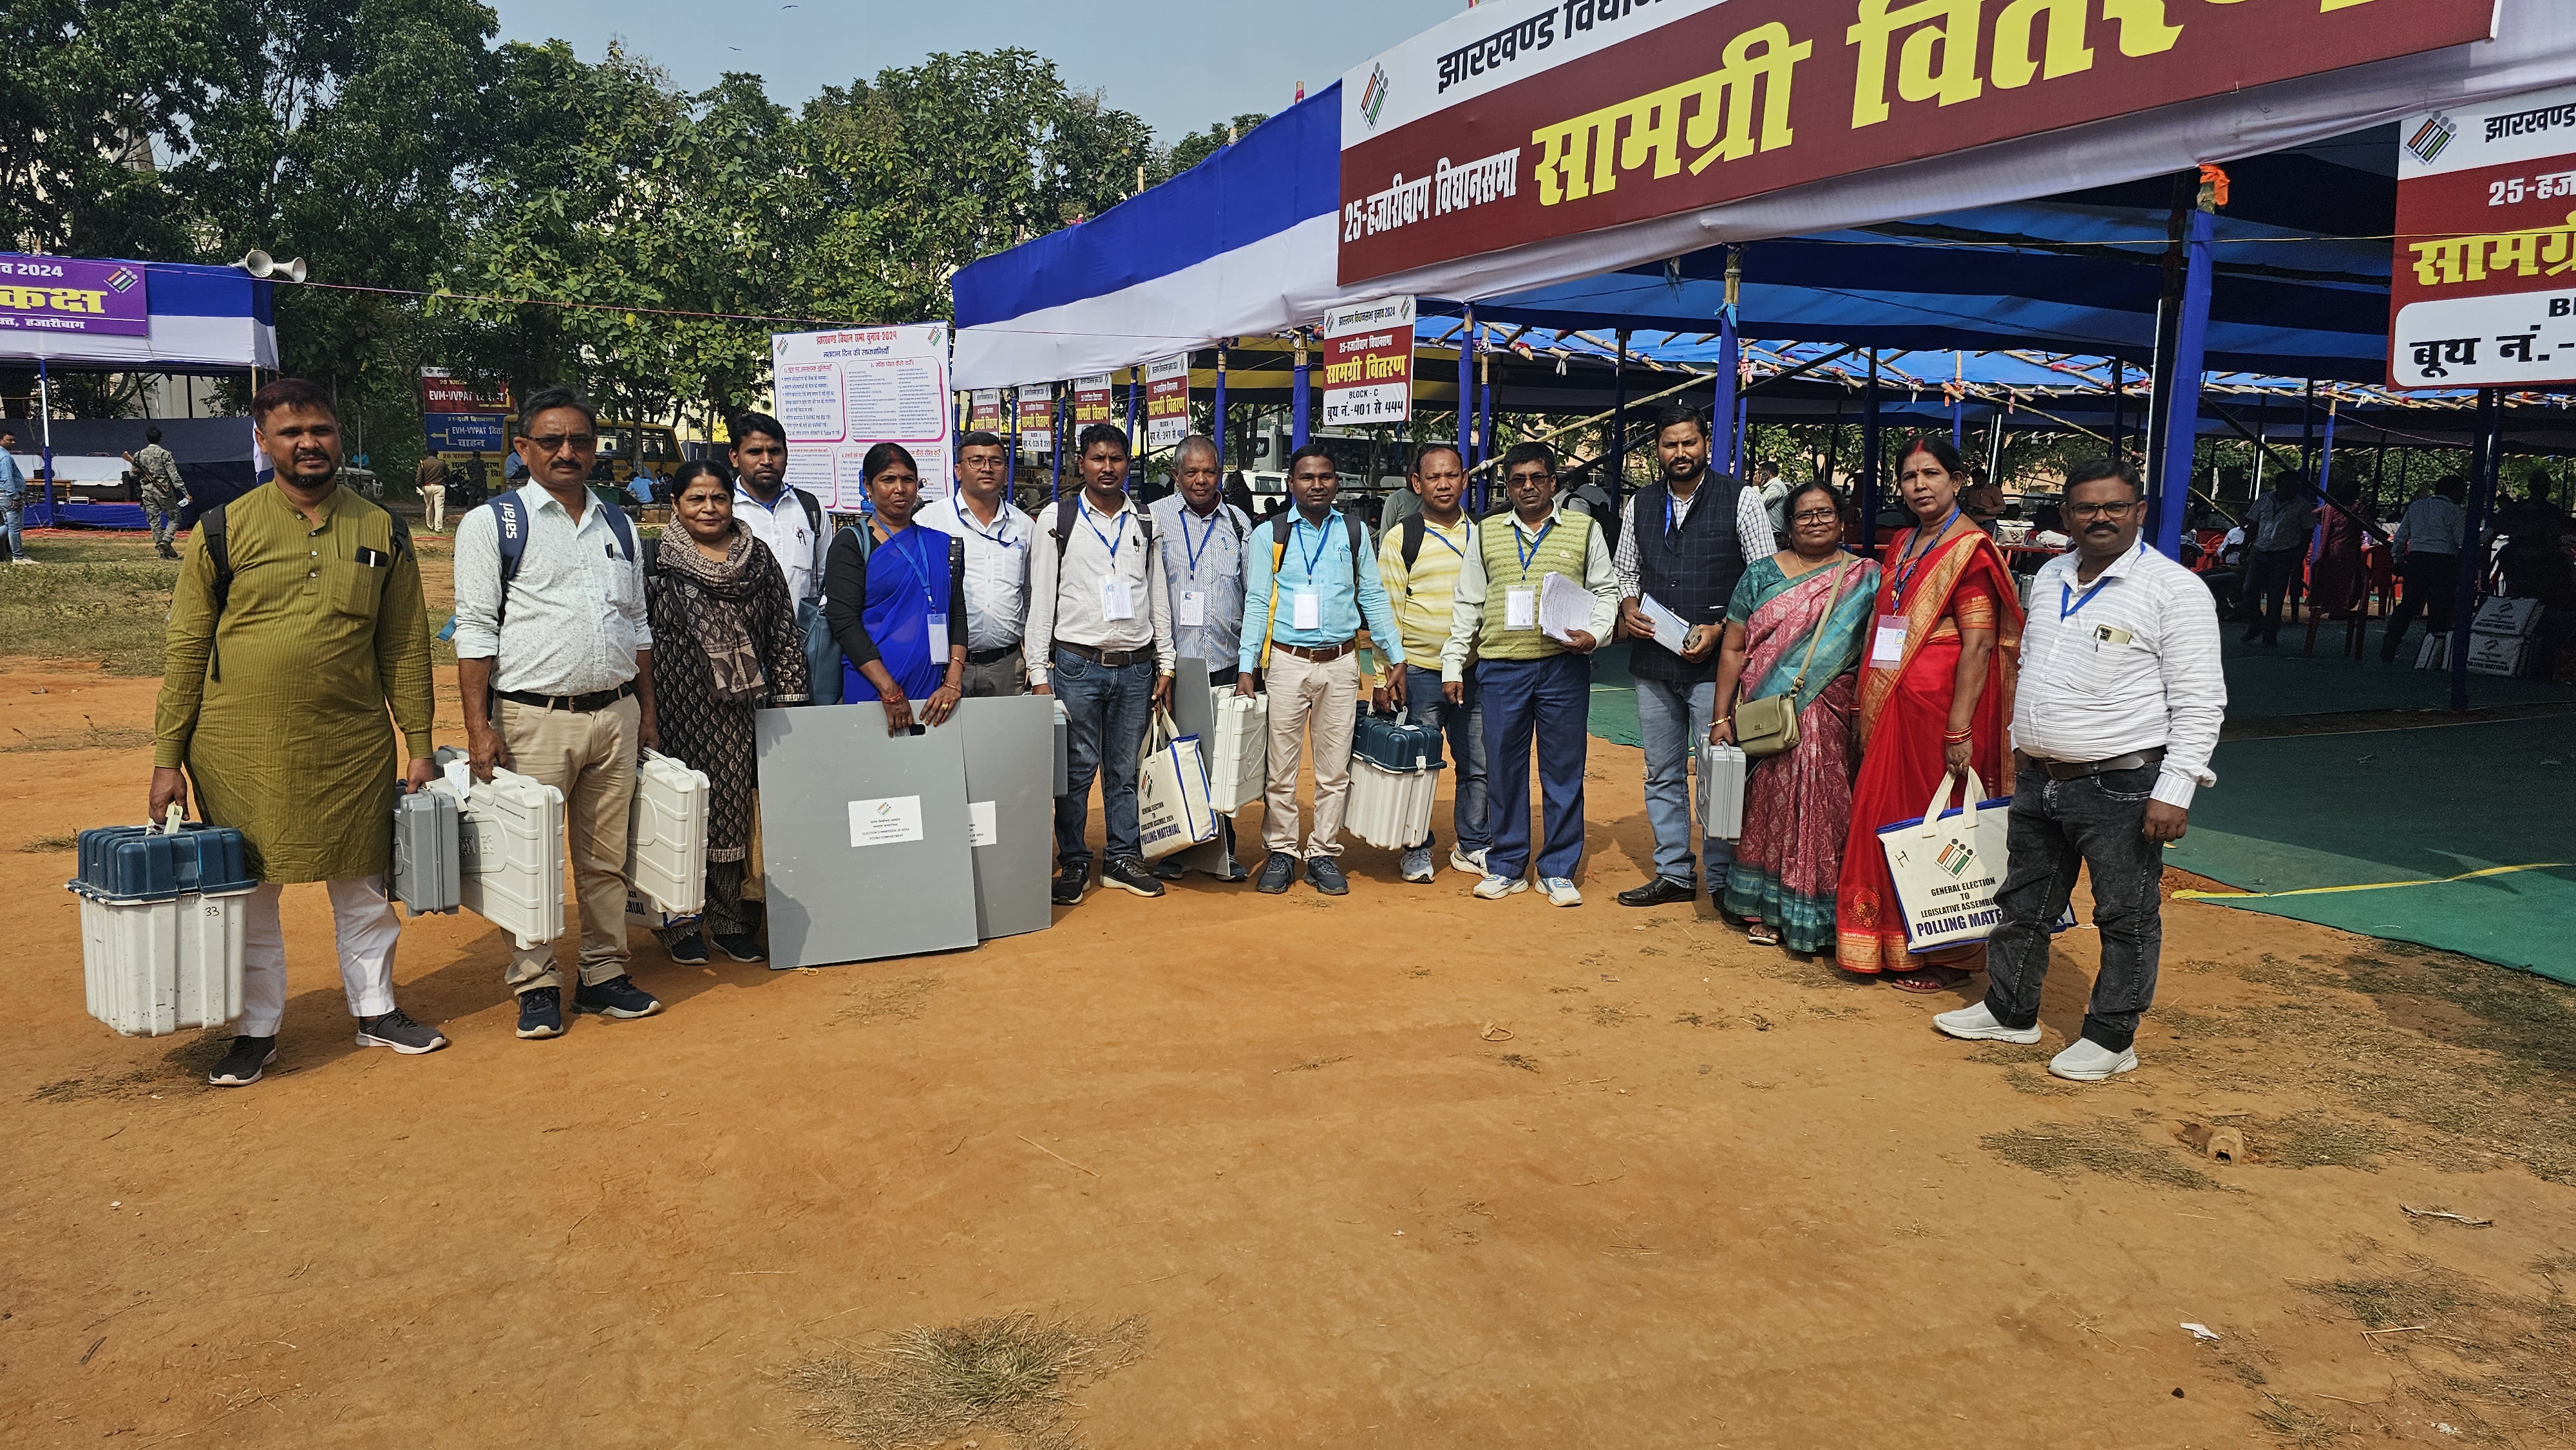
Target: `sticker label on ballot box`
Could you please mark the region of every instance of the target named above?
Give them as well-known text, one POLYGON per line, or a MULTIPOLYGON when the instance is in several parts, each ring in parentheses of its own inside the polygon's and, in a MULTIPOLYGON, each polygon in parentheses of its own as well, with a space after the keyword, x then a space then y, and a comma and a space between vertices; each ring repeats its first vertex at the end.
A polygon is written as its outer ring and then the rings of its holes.
POLYGON ((923 841, 924 837, 921 796, 911 796, 856 800, 849 803, 852 848, 923 841))

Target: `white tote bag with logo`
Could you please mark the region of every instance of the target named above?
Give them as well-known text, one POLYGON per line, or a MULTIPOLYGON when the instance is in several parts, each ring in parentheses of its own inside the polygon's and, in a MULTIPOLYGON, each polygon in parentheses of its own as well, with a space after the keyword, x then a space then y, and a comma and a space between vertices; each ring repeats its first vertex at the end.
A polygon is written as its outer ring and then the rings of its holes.
POLYGON ((1138 784, 1139 827, 1144 858, 1153 860, 1213 839, 1217 833, 1216 817, 1209 804, 1208 781, 1200 758, 1198 736, 1179 734, 1169 712, 1157 710, 1149 729, 1138 784))
POLYGON ((1910 954, 1982 942, 2000 918, 1994 899, 2006 873, 2010 796, 1980 801, 1982 782, 1972 770, 1966 777, 1966 806, 1944 810, 1952 777, 1943 774, 1922 818, 1893 823, 1877 831, 1904 920, 1910 954))

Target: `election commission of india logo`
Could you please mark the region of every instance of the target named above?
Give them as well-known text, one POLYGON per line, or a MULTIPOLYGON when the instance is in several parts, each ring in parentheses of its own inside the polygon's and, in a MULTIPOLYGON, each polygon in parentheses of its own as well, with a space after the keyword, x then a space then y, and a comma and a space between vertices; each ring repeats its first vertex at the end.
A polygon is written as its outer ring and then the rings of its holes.
POLYGON ((1975 852, 1964 841, 1954 839, 1945 846, 1936 859, 1938 867, 1955 878, 1961 876, 1973 862, 1975 852))
POLYGON ((2407 140, 2406 147, 2422 164, 2431 165, 2457 134, 2457 124, 2445 114, 2437 112, 2428 117, 2407 140))
POLYGON ((1382 66, 1372 66, 1372 73, 1363 91, 1360 101, 1360 111, 1369 126, 1373 129, 1377 125, 1388 96, 1388 81, 1382 66))

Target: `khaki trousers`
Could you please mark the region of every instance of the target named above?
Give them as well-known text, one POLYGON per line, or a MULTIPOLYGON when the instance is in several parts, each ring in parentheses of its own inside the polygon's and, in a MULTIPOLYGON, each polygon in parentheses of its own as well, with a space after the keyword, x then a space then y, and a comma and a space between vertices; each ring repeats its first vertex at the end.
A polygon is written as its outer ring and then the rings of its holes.
POLYGON ((1313 830, 1302 853, 1305 858, 1337 857, 1350 780, 1349 766, 1357 709, 1359 669, 1355 652, 1320 665, 1274 649, 1266 674, 1269 732, 1263 840, 1267 851, 1297 855, 1298 811, 1296 792, 1301 753, 1310 741, 1315 781, 1313 830))
POLYGON ((431 534, 444 532, 446 489, 444 485, 433 484, 424 486, 419 491, 424 504, 424 531, 431 534))
MULTIPOLYGON (((501 734, 509 753, 508 768, 559 790, 565 799, 565 834, 573 866, 580 925, 579 981, 592 986, 625 974, 628 955, 625 922, 628 888, 624 870, 639 743, 640 705, 632 696, 594 712, 547 710, 506 700, 499 702, 501 734)), ((514 950, 504 980, 514 991, 560 986, 551 944, 514 950)))

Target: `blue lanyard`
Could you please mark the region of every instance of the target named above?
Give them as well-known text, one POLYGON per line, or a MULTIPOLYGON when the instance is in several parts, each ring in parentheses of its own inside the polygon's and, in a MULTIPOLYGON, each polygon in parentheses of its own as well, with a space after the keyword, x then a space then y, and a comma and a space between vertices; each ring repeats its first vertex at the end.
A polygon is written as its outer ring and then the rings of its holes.
POLYGON ((1424 531, 1427 537, 1450 549, 1452 553, 1463 561, 1465 557, 1463 550, 1456 544, 1451 542, 1437 529, 1429 525, 1426 520, 1424 531))
POLYGON ((1114 571, 1116 567, 1118 550, 1123 543, 1126 514, 1124 508, 1114 517, 1117 525, 1115 538, 1101 530, 1087 500, 1081 505, 1086 524, 1107 549, 1110 569, 1114 571))
POLYGON ((1522 548, 1522 538, 1519 521, 1515 519, 1511 524, 1514 546, 1520 558, 1520 569, 1524 580, 1548 536, 1557 525, 1558 519, 1552 516, 1548 523, 1539 530, 1535 538, 1529 540, 1526 548, 1522 548))
MULTIPOLYGON (((1933 547, 1922 542, 1924 536, 1918 525, 1916 538, 1909 541, 1906 551, 1900 557, 1898 567, 1891 574, 1891 593, 1893 602, 1901 609, 1905 591, 1924 562, 1928 560, 1933 547)), ((1961 515, 1961 509, 1955 504, 1952 512, 1930 536, 1935 543, 1961 515)))
MULTIPOLYGON (((1314 548, 1304 556, 1305 582, 1310 591, 1316 586, 1316 570, 1332 537, 1321 525, 1315 527, 1316 540, 1314 548)), ((1297 526, 1301 529, 1309 526, 1301 516, 1297 526)))
POLYGON ((943 604, 932 582, 930 572, 924 556, 927 546, 921 542, 922 531, 918 526, 908 525, 900 534, 901 544, 891 537, 886 541, 889 551, 900 555, 914 574, 925 596, 926 615, 944 614, 943 604))
MULTIPOLYGON (((2061 579, 2061 623, 2079 613, 2112 580, 2106 570, 2104 576, 2100 578, 2079 598, 2074 597, 2069 583, 2061 579)), ((2138 547, 2140 555, 2144 553, 2146 547, 2142 539, 2138 547)))
POLYGON ((985 541, 1006 549, 1019 546, 1011 533, 1011 518, 1006 506, 997 510, 995 525, 1000 529, 998 533, 990 532, 975 519, 968 506, 961 499, 954 502, 954 511, 960 523, 985 541))
POLYGON ((1669 483, 1665 489, 1666 514, 1664 534, 1668 537, 1676 527, 1676 509, 1669 483))
POLYGON ((1187 552, 1188 572, 1193 581, 1197 577, 1200 558, 1213 537, 1225 507, 1221 502, 1218 509, 1208 517, 1206 528, 1195 545, 1189 543, 1188 519, 1194 511, 1184 506, 1180 511, 1181 530, 1187 552))

